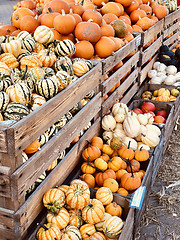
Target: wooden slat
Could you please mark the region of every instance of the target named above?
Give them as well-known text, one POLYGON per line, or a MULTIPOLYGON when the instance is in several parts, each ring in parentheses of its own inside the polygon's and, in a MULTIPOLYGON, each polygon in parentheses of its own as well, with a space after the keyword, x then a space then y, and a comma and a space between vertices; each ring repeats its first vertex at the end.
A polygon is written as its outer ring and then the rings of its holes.
POLYGON ((141 68, 140 74, 139 77, 140 75, 139 80, 139 84, 141 85, 146 78, 149 71, 150 70, 151 70, 154 63, 157 59, 158 55, 157 53, 146 66, 141 68))
POLYGON ((175 48, 175 47, 178 43, 178 38, 173 44, 169 46, 170 51, 171 50, 175 48))
POLYGON ((180 14, 180 9, 178 9, 174 12, 173 12, 165 17, 164 20, 164 27, 168 27, 166 26, 172 23, 179 18, 180 14))
POLYGON ((78 142, 65 157, 58 165, 48 176, 40 185, 36 190, 15 214, 15 216, 16 222, 20 224, 18 228, 19 232, 17 236, 22 236, 27 229, 43 208, 42 199, 43 196, 46 191, 55 186, 57 186, 63 183, 64 181, 75 167, 80 160, 80 158, 82 151, 87 144, 86 140, 90 140, 93 136, 98 135, 98 134, 100 130, 100 118, 96 120, 96 121, 92 126, 82 137, 78 142))
POLYGON ((122 98, 120 102, 127 104, 128 104, 138 90, 139 88, 137 81, 128 92, 129 93, 125 93, 127 94, 122 98))
POLYGON ((163 38, 167 37, 167 36, 175 31, 178 31, 179 27, 179 22, 176 22, 176 23, 172 25, 172 26, 168 28, 164 31, 163 32, 163 38))
POLYGON ((144 46, 155 37, 159 34, 157 33, 161 33, 161 31, 163 31, 164 20, 163 19, 159 21, 150 28, 147 30, 142 34, 142 46, 144 46))
POLYGON ((172 44, 173 42, 174 44, 174 40, 175 42, 178 38, 179 34, 179 32, 176 33, 172 36, 163 42, 164 45, 168 45, 168 46, 172 44))
POLYGON ((39 136, 51 126, 55 122, 59 119, 73 107, 72 102, 74 105, 78 102, 91 90, 98 86, 100 79, 102 75, 101 73, 102 67, 100 62, 99 64, 86 74, 78 80, 65 89, 40 107, 25 118, 20 121, 13 126, 14 133, 15 149, 10 153, 10 157, 14 157, 14 151, 16 156, 39 136))
MULTIPOLYGON (((0 152, 7 153, 7 141, 6 136, 7 138, 6 134, 6 130, 5 129, 0 127, 0 152)), ((1 163, 1 158, 0 161, 1 163)))
POLYGON ((142 54, 142 60, 141 65, 142 65, 148 61, 159 49, 162 44, 162 36, 161 36, 152 44, 151 45, 151 46, 146 49, 142 54))
POLYGON ((25 192, 35 181, 49 166, 69 144, 89 122, 101 109, 101 93, 100 93, 92 99, 74 118, 67 124, 46 144, 41 148, 41 150, 36 153, 24 164, 12 174, 12 189, 14 192, 13 199, 19 198, 25 194, 25 192))
POLYGON ((126 63, 113 74, 105 81, 102 84, 103 91, 103 95, 104 95, 110 91, 112 87, 114 87, 116 83, 122 79, 129 71, 130 70, 136 65, 139 60, 139 55, 140 53, 138 52, 130 58, 126 63))
POLYGON ((9 167, 1 166, 0 167, 0 196, 3 197, 9 197, 9 199, 11 195, 10 192, 10 179, 11 169, 9 167))
POLYGON ((139 35, 136 37, 131 41, 123 47, 116 52, 115 53, 114 55, 107 58, 103 60, 103 74, 107 72, 119 62, 125 58, 127 56, 140 45, 141 35, 139 35))
POLYGON ((134 222, 134 210, 132 207, 129 211, 126 221, 121 233, 119 239, 117 240, 129 240, 133 239, 134 222))
POLYGON ((14 239, 13 237, 15 228, 14 227, 14 221, 13 217, 14 215, 14 211, 9 210, 2 208, 0 208, 0 239, 14 239))
POLYGON ((102 105, 102 116, 104 116, 107 112, 113 105, 123 94, 131 85, 135 80, 136 82, 136 79, 138 75, 138 71, 136 68, 121 85, 114 91, 102 105))

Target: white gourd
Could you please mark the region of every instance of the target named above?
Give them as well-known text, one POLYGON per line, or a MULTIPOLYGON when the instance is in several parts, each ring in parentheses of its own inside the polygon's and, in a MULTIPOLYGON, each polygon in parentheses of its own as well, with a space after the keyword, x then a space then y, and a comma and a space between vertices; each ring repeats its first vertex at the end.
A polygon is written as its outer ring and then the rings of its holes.
POLYGON ((119 129, 123 130, 123 124, 119 123, 117 123, 115 128, 116 129, 114 130, 119 129))
POLYGON ((159 67, 160 62, 158 61, 156 61, 153 65, 153 69, 157 69, 158 65, 159 67))
POLYGON ((162 84, 164 80, 167 76, 165 73, 159 72, 157 73, 157 77, 161 78, 162 82, 161 82, 162 84))
POLYGON ((147 130, 146 134, 143 134, 141 138, 142 142, 147 145, 151 148, 153 148, 157 146, 160 140, 158 136, 155 132, 151 130, 147 130))
POLYGON ((122 123, 124 121, 125 117, 126 116, 122 113, 119 113, 114 116, 116 117, 114 117, 117 123, 122 123))
POLYGON ((122 103, 117 103, 115 104, 114 104, 112 109, 112 113, 114 116, 118 113, 121 113, 126 114, 127 111, 128 113, 128 108, 126 104, 122 103))
POLYGON ((113 133, 113 137, 118 137, 116 138, 122 139, 127 136, 126 135, 126 134, 124 130, 119 129, 115 129, 113 133))
POLYGON ((160 77, 154 76, 156 77, 151 78, 150 83, 151 84, 162 84, 163 80, 161 77, 160 77))
POLYGON ((135 150, 137 149, 137 141, 135 139, 127 137, 124 137, 123 140, 124 145, 127 145, 127 147, 130 141, 130 149, 131 147, 134 151, 135 150))
POLYGON ((133 138, 138 136, 139 134, 140 128, 140 124, 137 118, 138 117, 131 116, 127 116, 124 121, 123 123, 123 127, 125 132, 128 137, 132 137, 133 138))
POLYGON ((147 130, 151 130, 154 131, 159 137, 161 135, 161 131, 160 128, 155 125, 151 124, 147 124, 146 127, 147 130))
POLYGON ((138 120, 140 124, 145 125, 149 124, 148 123, 148 117, 146 115, 142 114, 138 114, 137 117, 138 120))
POLYGON ((180 81, 180 72, 179 72, 175 75, 176 81, 176 82, 180 81))
POLYGON ((165 64, 161 63, 157 66, 156 70, 159 72, 164 72, 166 69, 167 68, 165 64))
POLYGON ((148 124, 153 124, 154 120, 154 118, 152 114, 150 113, 146 113, 143 115, 147 116, 148 120, 148 124))
POLYGON ((113 130, 116 126, 116 122, 113 116, 109 115, 107 115, 103 117, 102 122, 102 128, 107 131, 109 131, 113 130))
POLYGON ((152 78, 157 76, 157 71, 154 69, 150 70, 149 69, 148 76, 150 78, 152 78))
POLYGON ((128 112, 125 116, 125 117, 130 116, 136 117, 137 119, 137 114, 133 111, 128 111, 128 112))
POLYGON ((102 134, 104 140, 107 141, 107 140, 111 140, 113 137, 113 132, 111 131, 107 131, 103 132, 103 136, 102 134))
POLYGON ((169 85, 173 85, 176 81, 176 79, 174 75, 168 75, 164 80, 164 84, 169 85))
POLYGON ((146 134, 147 130, 147 128, 143 125, 142 126, 141 124, 140 131, 139 135, 134 139, 137 141, 141 141, 141 138, 142 134, 146 134))
POLYGON ((177 71, 177 68, 173 65, 169 65, 166 69, 166 74, 169 75, 176 75, 177 71))
POLYGON ((138 149, 144 149, 148 151, 150 150, 150 147, 148 145, 141 143, 143 142, 138 142, 138 149))

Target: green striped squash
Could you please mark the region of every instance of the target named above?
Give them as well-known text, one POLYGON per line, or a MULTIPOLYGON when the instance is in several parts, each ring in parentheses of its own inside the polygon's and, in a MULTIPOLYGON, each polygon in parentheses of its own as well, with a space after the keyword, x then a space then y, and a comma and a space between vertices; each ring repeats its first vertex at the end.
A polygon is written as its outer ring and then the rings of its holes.
POLYGON ((4 73, 0 72, 0 91, 6 91, 6 90, 11 84, 11 79, 9 75, 5 75, 4 73))
POLYGON ((123 223, 122 219, 116 216, 112 216, 111 218, 106 219, 103 225, 103 231, 105 235, 106 236, 110 238, 118 238, 122 230, 123 224, 123 223))
POLYGON ((29 72, 30 72, 31 75, 35 82, 39 79, 40 79, 44 78, 45 74, 45 73, 44 69, 39 67, 34 67, 36 68, 31 68, 29 72))
POLYGON ((73 115, 69 112, 68 111, 65 115, 68 121, 70 121, 72 119, 73 115))
POLYGON ((74 72, 72 64, 71 59, 67 57, 59 57, 56 61, 54 65, 54 68, 56 72, 61 71, 66 71, 70 76, 74 75, 74 72))
POLYGON ((48 136, 49 138, 49 139, 56 135, 58 131, 58 130, 54 124, 45 132, 48 136))
POLYGON ((37 80, 36 85, 36 93, 46 98, 47 99, 49 99, 55 96, 58 92, 58 86, 56 82, 49 78, 45 78, 47 79, 41 79, 37 80))
POLYGON ((67 122, 67 119, 65 115, 63 116, 54 124, 58 130, 59 130, 65 126, 67 122))
POLYGON ((40 147, 44 145, 44 144, 48 142, 49 138, 48 134, 46 133, 44 133, 37 138, 40 143, 40 147))
POLYGON ((27 38, 23 40, 22 41, 22 45, 23 49, 25 49, 29 51, 29 52, 33 52, 36 47, 36 43, 34 39, 35 38, 30 37, 32 38, 27 38))
POLYGON ((67 240, 65 239, 74 240, 80 240, 82 239, 81 234, 78 228, 74 226, 73 226, 70 225, 66 227, 62 232, 62 236, 61 240, 67 240))
POLYGON ((75 52, 75 47, 74 43, 70 40, 68 39, 64 39, 66 40, 60 41, 56 44, 55 51, 58 56, 64 56, 71 57, 75 52))
POLYGON ((25 31, 21 31, 17 36, 17 38, 21 39, 19 40, 23 40, 27 39, 32 38, 31 34, 29 32, 25 31))
POLYGON ((58 80, 60 84, 59 83, 59 88, 58 90, 60 91, 65 88, 70 84, 72 80, 71 77, 67 72, 63 71, 58 71, 56 75, 56 77, 58 80))
POLYGON ((87 66, 88 64, 89 70, 93 68, 94 65, 92 60, 89 60, 81 58, 74 58, 73 60, 73 64, 75 62, 82 61, 86 62, 87 66))
POLYGON ((29 194, 33 191, 34 191, 37 186, 46 178, 46 172, 43 172, 41 176, 34 182, 34 185, 33 183, 29 189, 28 189, 26 193, 29 194))
POLYGON ((9 97, 11 102, 15 102, 24 104, 28 104, 30 102, 31 98, 31 91, 29 87, 28 88, 27 84, 23 83, 17 83, 13 85, 12 85, 7 88, 6 93, 7 93, 9 97))
POLYGON ((26 105, 20 103, 14 102, 10 102, 12 103, 9 103, 4 113, 4 116, 6 120, 19 120, 25 117, 29 114, 29 110, 26 105))
POLYGON ((57 160, 61 160, 65 157, 66 153, 66 150, 64 150, 64 151, 60 153, 57 159, 57 160))
POLYGON ((0 92, 0 111, 4 111, 9 103, 9 97, 5 92, 1 91, 0 92))
POLYGON ((53 69, 49 67, 43 67, 42 69, 44 70, 45 74, 47 77, 55 75, 55 73, 53 69))

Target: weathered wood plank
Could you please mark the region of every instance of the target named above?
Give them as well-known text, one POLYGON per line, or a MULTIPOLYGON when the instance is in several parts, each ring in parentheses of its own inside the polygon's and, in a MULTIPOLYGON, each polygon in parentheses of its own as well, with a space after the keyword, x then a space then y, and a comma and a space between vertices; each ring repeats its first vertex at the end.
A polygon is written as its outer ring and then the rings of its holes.
POLYGON ((167 36, 175 31, 178 31, 179 29, 179 22, 177 22, 170 27, 163 31, 163 38, 167 37, 167 36))
POLYGON ((70 151, 65 157, 57 166, 40 185, 35 191, 20 208, 15 214, 15 218, 17 223, 19 223, 17 236, 22 236, 27 229, 43 208, 42 199, 43 196, 46 191, 55 186, 57 186, 63 183, 63 182, 68 176, 75 167, 80 160, 81 155, 82 151, 86 146, 87 145, 87 141, 85 140, 90 140, 93 136, 98 135, 100 131, 100 118, 96 120, 96 121, 92 126, 82 137, 78 142, 70 151))
POLYGON ((148 59, 150 59, 159 49, 162 44, 162 36, 160 36, 153 44, 144 51, 143 50, 142 56, 142 60, 141 65, 142 65, 148 61, 148 59))
POLYGON ((72 102, 74 105, 78 102, 91 90, 98 86, 100 79, 102 75, 101 73, 102 67, 100 62, 99 64, 86 74, 78 80, 65 89, 40 107, 34 111, 25 118, 18 122, 12 127, 14 130, 14 140, 15 148, 12 152, 13 154, 9 153, 11 157, 17 156, 24 149, 30 144, 39 136, 45 131, 55 122, 59 119, 73 107, 72 102))
POLYGON ((117 240, 129 240, 133 239, 133 235, 134 223, 134 210, 135 209, 131 208, 130 207, 128 215, 126 219, 126 221, 121 233, 119 239, 117 240))
POLYGON ((0 208, 0 237, 1 235, 0 239, 4 238, 2 237, 8 237, 5 239, 15 239, 13 238, 14 226, 14 218, 13 220, 14 215, 14 211, 9 210, 2 208, 0 208))
POLYGON ((0 196, 3 197, 9 197, 9 199, 11 195, 10 192, 10 179, 11 169, 9 167, 1 166, 0 167, 0 196))
MULTIPOLYGON (((6 130, 0 127, 0 152, 7 153, 7 141, 6 136, 7 138, 6 131, 6 130)), ((3 159, 0 158, 0 162, 3 162, 1 160, 3 159)))
POLYGON ((12 174, 12 189, 14 193, 12 197, 14 199, 20 198, 21 196, 25 195, 25 192, 35 181, 49 166, 67 146, 79 133, 100 110, 101 108, 101 93, 99 93, 78 113, 73 118, 68 124, 64 126, 64 128, 60 131, 46 144, 41 148, 41 150, 36 153, 24 164, 12 174))
POLYGON ((179 34, 179 32, 176 33, 172 36, 166 40, 164 41, 163 42, 164 45, 168 45, 168 46, 174 43, 174 40, 175 42, 178 38, 179 34))
POLYGON ((143 33, 142 36, 142 41, 141 45, 144 46, 155 37, 160 33, 163 31, 164 21, 163 19, 159 21, 150 28, 143 33))
POLYGON ((178 9, 174 12, 173 12, 165 17, 164 20, 164 27, 166 27, 170 24, 172 23, 179 18, 180 14, 180 9, 178 9))
POLYGON ((107 112, 113 105, 123 94, 131 85, 136 79, 138 75, 138 71, 136 68, 121 85, 114 91, 102 105, 102 116, 104 116, 107 112))
POLYGON ((119 62, 129 55, 132 51, 137 49, 140 44, 141 36, 142 35, 139 35, 136 37, 131 41, 123 47, 116 52, 111 56, 103 60, 103 74, 107 72, 119 62))
POLYGON ((103 95, 104 95, 110 91, 110 89, 114 87, 116 83, 122 79, 132 68, 134 66, 138 63, 139 59, 139 55, 140 53, 138 52, 134 55, 121 67, 105 81, 102 84, 103 91, 103 95))
POLYGON ((139 89, 138 82, 136 82, 128 92, 129 93, 126 93, 125 97, 124 95, 120 102, 127 104, 128 104, 138 90, 139 89))

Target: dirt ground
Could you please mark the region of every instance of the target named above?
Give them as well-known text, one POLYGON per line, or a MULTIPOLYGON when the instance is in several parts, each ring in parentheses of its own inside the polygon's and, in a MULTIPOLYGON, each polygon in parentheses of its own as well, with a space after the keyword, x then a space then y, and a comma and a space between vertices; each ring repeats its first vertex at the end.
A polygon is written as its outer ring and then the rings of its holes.
POLYGON ((180 240, 180 228, 179 224, 180 220, 180 125, 178 125, 178 129, 177 125, 170 139, 168 147, 165 154, 157 176, 149 197, 147 208, 142 219, 138 233, 135 240, 180 240))

